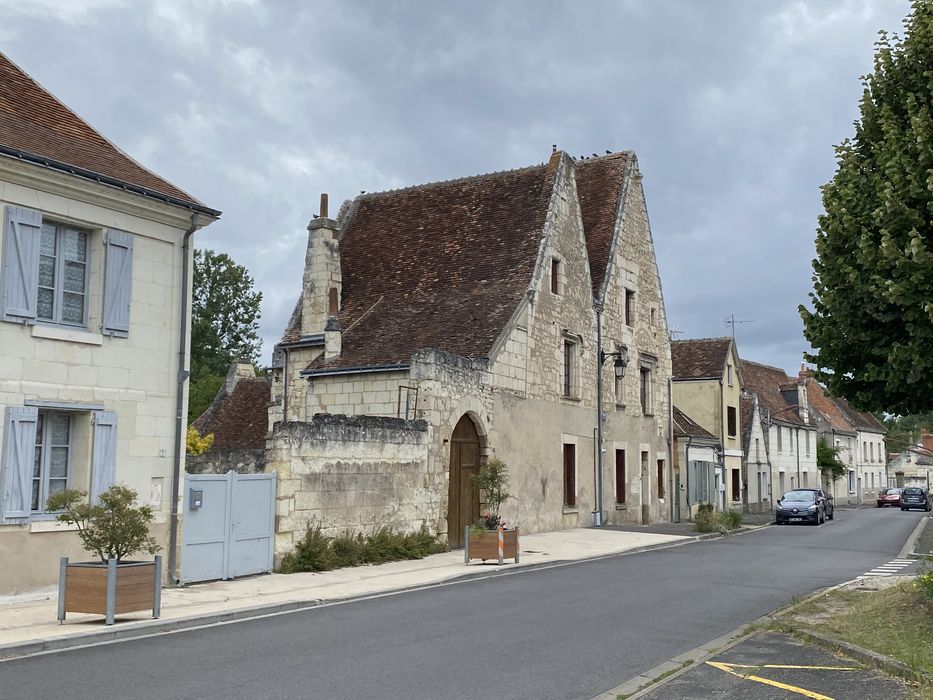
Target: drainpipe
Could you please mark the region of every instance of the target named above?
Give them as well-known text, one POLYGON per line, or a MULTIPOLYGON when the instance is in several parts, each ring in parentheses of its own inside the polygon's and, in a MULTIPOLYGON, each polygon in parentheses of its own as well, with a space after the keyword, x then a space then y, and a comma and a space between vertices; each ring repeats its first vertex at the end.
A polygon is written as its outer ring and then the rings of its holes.
POLYGON ((668 456, 667 460, 669 488, 669 501, 670 521, 673 522, 674 518, 674 506, 675 498, 679 499, 679 493, 675 493, 674 486, 673 463, 673 426, 672 379, 670 376, 667 383, 668 393, 668 433, 667 438, 668 456))
POLYGON ((685 471, 684 469, 685 481, 684 488, 685 496, 684 500, 686 504, 688 521, 692 520, 692 515, 691 504, 689 500, 689 483, 690 463, 689 454, 693 436, 689 435, 687 440, 687 444, 685 450, 685 471))
POLYGON ((182 288, 180 308, 180 332, 178 354, 177 394, 176 405, 176 426, 174 446, 174 459, 171 492, 171 509, 167 572, 170 581, 177 584, 179 580, 177 569, 178 514, 178 506, 182 459, 182 435, 185 431, 184 398, 185 384, 191 372, 186 369, 188 333, 189 275, 190 251, 189 240, 196 230, 199 216, 195 211, 191 217, 191 225, 184 233, 182 249, 183 264, 182 269, 182 288))
POLYGON ((602 308, 601 304, 595 304, 597 333, 596 354, 597 367, 596 384, 597 399, 596 403, 597 409, 597 420, 596 463, 594 477, 594 496, 593 527, 599 527, 603 526, 602 499, 602 476, 604 460, 603 443, 604 439, 603 430, 602 383, 602 347, 601 320, 602 308))
POLYGON ((801 468, 800 463, 799 435, 800 427, 795 428, 796 448, 797 477, 797 483, 796 488, 802 488, 801 468))

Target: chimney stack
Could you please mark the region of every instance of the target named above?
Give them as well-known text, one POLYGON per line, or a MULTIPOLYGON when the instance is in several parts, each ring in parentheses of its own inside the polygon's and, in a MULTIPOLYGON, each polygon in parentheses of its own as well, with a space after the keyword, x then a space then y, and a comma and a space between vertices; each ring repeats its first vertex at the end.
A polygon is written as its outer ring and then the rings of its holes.
POLYGON ((925 433, 921 438, 923 448, 929 451, 933 452, 933 434, 925 433))
POLYGON ((328 216, 328 195, 323 193, 320 200, 320 215, 309 222, 308 228, 309 232, 303 280, 302 311, 301 333, 303 337, 325 333, 328 320, 332 318, 336 321, 341 305, 342 282, 339 245, 339 224, 328 216))

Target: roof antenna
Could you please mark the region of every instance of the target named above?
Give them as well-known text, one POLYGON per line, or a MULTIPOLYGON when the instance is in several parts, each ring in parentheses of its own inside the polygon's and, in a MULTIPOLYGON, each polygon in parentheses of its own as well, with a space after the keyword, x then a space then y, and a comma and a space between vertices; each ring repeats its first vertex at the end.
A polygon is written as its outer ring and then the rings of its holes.
POLYGON ((730 316, 726 317, 723 321, 724 325, 731 327, 733 342, 735 339, 735 325, 738 324, 753 323, 755 320, 737 320, 734 318, 734 314, 730 314, 730 316))

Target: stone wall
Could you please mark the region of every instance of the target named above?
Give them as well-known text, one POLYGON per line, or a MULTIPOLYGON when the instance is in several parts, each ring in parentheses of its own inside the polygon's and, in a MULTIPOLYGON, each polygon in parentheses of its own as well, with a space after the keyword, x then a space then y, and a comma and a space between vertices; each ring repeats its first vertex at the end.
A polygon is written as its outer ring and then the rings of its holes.
MULTIPOLYGON (((395 371, 313 377, 310 382, 304 379, 300 380, 305 386, 306 395, 304 415, 311 416, 320 413, 393 417, 405 417, 406 396, 410 403, 411 411, 416 410, 415 401, 415 393, 404 388, 408 386, 415 387, 408 380, 408 371, 395 371), (399 404, 401 396, 401 412, 399 416, 399 404)), ((414 414, 410 412, 408 417, 413 418, 414 414)))
POLYGON ((224 474, 231 470, 241 474, 260 473, 264 471, 265 455, 265 449, 212 449, 201 455, 186 455, 185 464, 185 472, 192 474, 224 474))
POLYGON ((383 526, 406 532, 419 530, 423 524, 434 532, 441 517, 441 492, 430 477, 428 467, 428 429, 425 421, 365 416, 326 415, 320 414, 305 422, 276 423, 267 451, 266 471, 276 471, 278 475, 276 515, 276 561, 289 552, 310 527, 320 526, 326 534, 335 535, 347 531, 369 533, 383 526))

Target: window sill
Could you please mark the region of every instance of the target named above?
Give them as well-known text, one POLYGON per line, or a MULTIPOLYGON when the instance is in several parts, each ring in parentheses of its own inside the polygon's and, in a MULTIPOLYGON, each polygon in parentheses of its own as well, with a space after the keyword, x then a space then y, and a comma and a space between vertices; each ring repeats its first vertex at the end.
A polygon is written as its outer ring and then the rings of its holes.
POLYGON ((615 510, 620 511, 624 511, 628 510, 628 508, 627 504, 623 503, 617 503, 615 506, 615 510))
POLYGON ((581 397, 577 396, 562 395, 560 400, 577 403, 581 402, 581 397))
POLYGON ((564 515, 571 514, 579 514, 579 508, 575 506, 563 506, 562 512, 564 515))
POLYGON ((97 333, 93 333, 85 330, 75 329, 53 326, 48 326, 36 324, 32 326, 31 337, 56 340, 99 346, 103 344, 103 336, 97 333))
MULTIPOLYGON (((35 520, 29 523, 31 533, 58 532, 77 531, 77 525, 71 525, 54 520, 35 520)), ((44 517, 38 515, 32 517, 44 517)))

